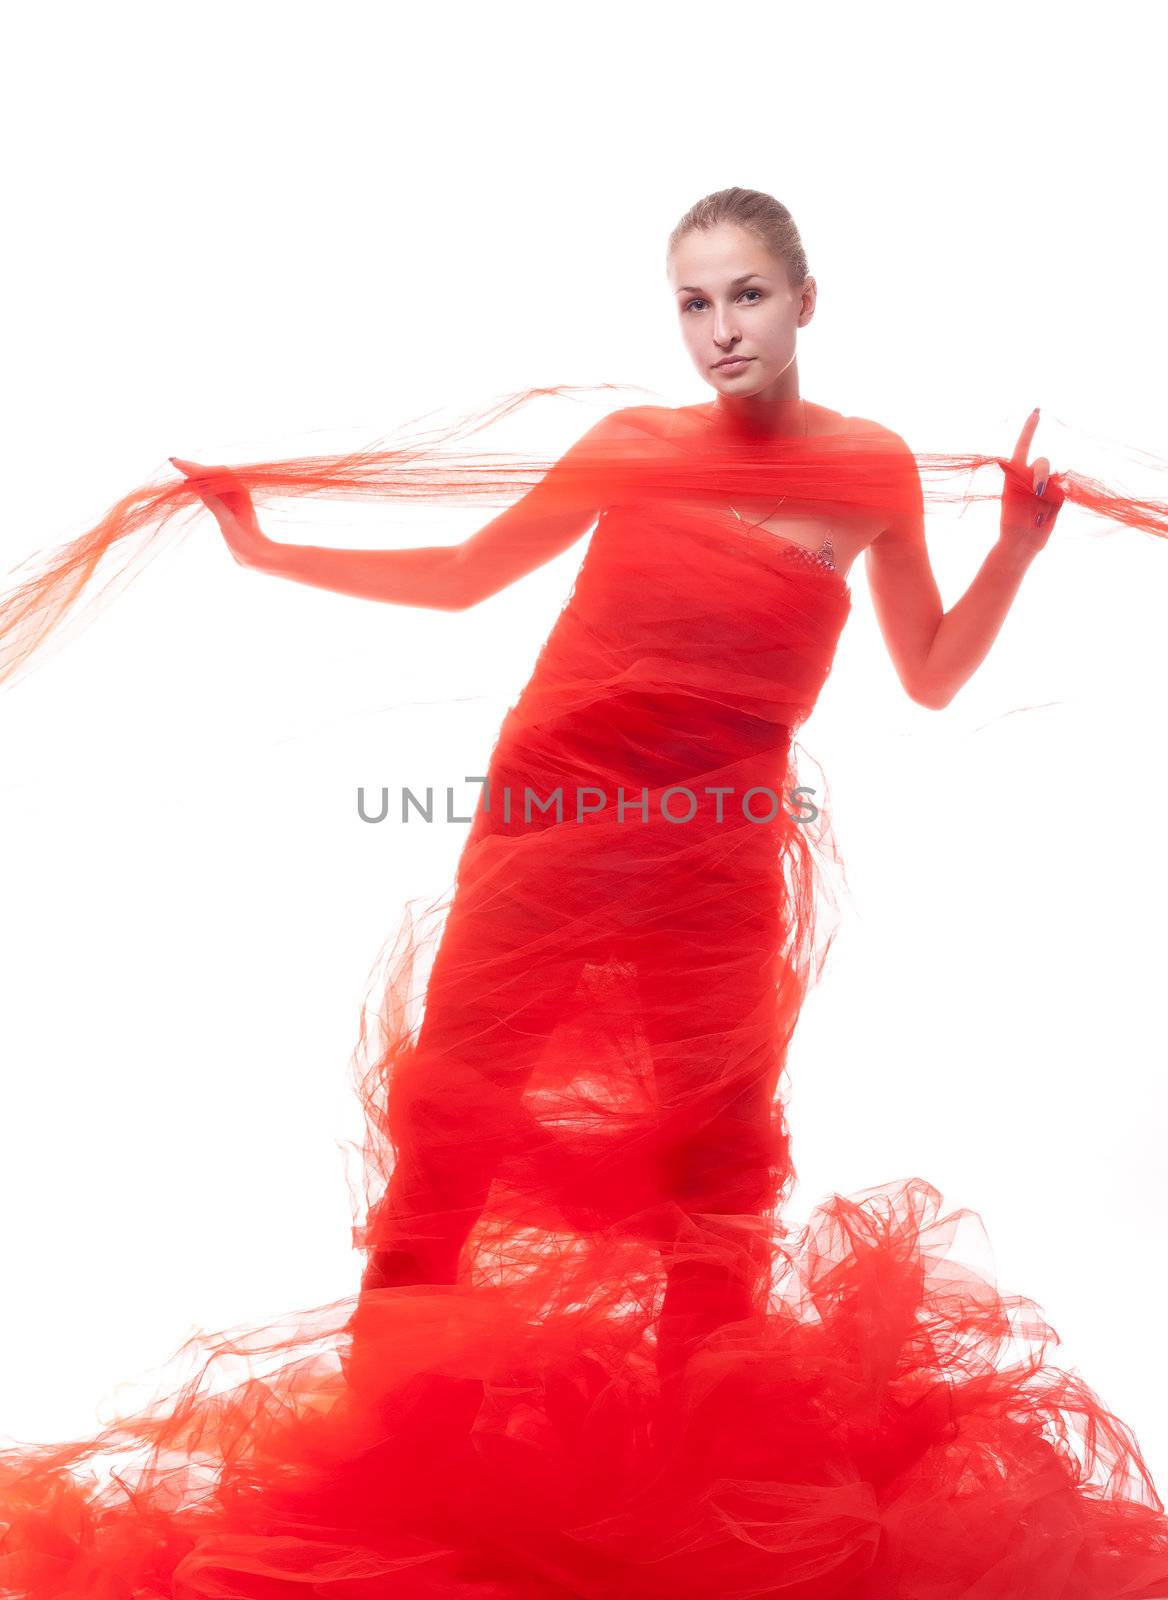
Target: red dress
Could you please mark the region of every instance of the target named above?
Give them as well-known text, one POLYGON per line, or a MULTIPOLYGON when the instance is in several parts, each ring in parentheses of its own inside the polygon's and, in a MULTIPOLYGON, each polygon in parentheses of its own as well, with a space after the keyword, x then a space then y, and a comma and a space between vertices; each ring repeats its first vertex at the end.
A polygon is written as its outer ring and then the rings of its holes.
POLYGON ((276 1366, 225 1389, 194 1381, 103 1441, 140 1459, 107 1484, 84 1479, 77 1445, 0 1457, 0 1594, 155 1600, 481 1596, 485 1600, 630 1600, 780 1596, 785 1600, 1077 1600, 1168 1595, 1168 1523, 1132 1436, 1081 1381, 1046 1364, 1043 1318, 946 1254, 961 1219, 919 1178, 824 1203, 804 1230, 785 1229, 780 1210, 794 1179, 779 1089, 791 1033, 830 936, 818 914, 830 836, 796 773, 792 742, 826 680, 852 601, 830 558, 694 499, 608 504, 566 604, 498 735, 451 899, 426 929, 407 922, 380 981, 381 1003, 361 1055, 370 1215, 356 1242, 370 1253, 359 1300, 296 1315, 294 1326, 231 1335, 233 1351, 276 1366))

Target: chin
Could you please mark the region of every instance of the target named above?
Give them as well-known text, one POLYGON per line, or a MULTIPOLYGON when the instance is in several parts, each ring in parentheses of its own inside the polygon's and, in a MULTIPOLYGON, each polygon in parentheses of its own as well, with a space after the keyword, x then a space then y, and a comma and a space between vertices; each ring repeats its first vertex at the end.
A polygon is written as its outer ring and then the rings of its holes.
POLYGON ((738 398, 756 395, 766 388, 766 380, 763 376, 753 375, 750 379, 729 375, 724 378, 717 373, 708 371, 705 375, 706 380, 716 392, 725 394, 730 397, 738 398))

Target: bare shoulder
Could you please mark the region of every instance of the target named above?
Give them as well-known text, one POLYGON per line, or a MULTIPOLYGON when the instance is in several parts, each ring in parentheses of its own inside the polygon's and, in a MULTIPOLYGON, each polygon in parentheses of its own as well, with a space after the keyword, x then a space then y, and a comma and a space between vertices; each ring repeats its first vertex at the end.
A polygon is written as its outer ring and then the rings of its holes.
POLYGON ((891 454, 905 458, 911 457, 912 453, 905 440, 892 429, 874 419, 858 416, 847 416, 840 419, 849 438, 869 446, 878 445, 887 448, 891 454))
POLYGON ((873 419, 861 416, 847 415, 827 406, 806 402, 810 436, 842 438, 857 446, 886 448, 891 454, 907 456, 911 455, 908 445, 894 430, 873 419))
POLYGON ((644 415, 653 408, 635 406, 615 409, 593 421, 561 454, 545 481, 555 484, 560 495, 567 492, 569 481, 573 480, 590 495, 596 487, 595 473, 604 472, 629 454, 626 447, 628 440, 643 441, 650 431, 644 415))
POLYGON ((596 426, 604 436, 625 438, 650 434, 659 434, 664 423, 670 415, 668 408, 647 405, 619 407, 603 417, 596 426))
POLYGON ((879 525, 871 545, 899 554, 902 546, 921 546, 924 536, 923 511, 923 494, 918 464, 911 448, 902 436, 894 430, 870 418, 848 418, 850 436, 867 447, 887 450, 891 467, 886 483, 880 488, 879 525))
POLYGON ((841 514, 841 535, 852 558, 879 545, 883 550, 906 534, 913 538, 918 534, 920 481, 913 453, 904 439, 894 430, 870 417, 846 415, 825 407, 815 407, 820 416, 819 433, 845 438, 848 447, 864 452, 866 459, 887 453, 889 465, 874 476, 870 504, 851 506, 841 514))

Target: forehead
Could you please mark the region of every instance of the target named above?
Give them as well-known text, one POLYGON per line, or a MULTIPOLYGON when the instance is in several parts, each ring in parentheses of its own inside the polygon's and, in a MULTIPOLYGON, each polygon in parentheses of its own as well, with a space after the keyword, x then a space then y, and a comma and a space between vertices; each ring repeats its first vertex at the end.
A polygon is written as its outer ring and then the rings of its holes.
POLYGON ((774 277, 775 264, 769 252, 756 235, 736 225, 721 224, 709 230, 692 229, 680 240, 670 257, 668 273, 671 284, 676 288, 693 287, 708 289, 731 287, 736 280, 749 276, 774 277))

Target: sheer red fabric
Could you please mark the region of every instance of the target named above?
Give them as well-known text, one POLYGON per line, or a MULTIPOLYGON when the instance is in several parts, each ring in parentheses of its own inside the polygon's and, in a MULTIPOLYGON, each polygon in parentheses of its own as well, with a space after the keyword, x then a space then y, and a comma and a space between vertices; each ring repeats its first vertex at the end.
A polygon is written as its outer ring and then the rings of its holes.
MULTIPOLYGON (((11 1596, 203 1600, 478 1595, 496 1600, 651 1597, 1060 1600, 1168 1595, 1168 1521, 1132 1433, 1081 1380, 1049 1362, 1052 1331, 1033 1302, 1004 1294, 951 1252, 964 1218, 919 1177, 824 1202, 803 1229, 783 1224, 794 1171, 781 1091, 792 1030, 831 941, 834 840, 800 780, 796 735, 826 681, 852 602, 846 578, 818 553, 727 513, 736 492, 908 512, 921 500, 920 462, 878 431, 753 445, 663 407, 631 407, 621 436, 589 434, 531 486, 546 497, 598 494, 599 518, 571 592, 497 738, 452 892, 404 920, 377 967, 353 1064, 366 1122, 363 1201, 353 1240, 365 1257, 360 1293, 264 1327, 203 1334, 180 1354, 198 1373, 94 1438, 0 1453, 0 1587, 11 1596)), ((522 474, 495 455, 442 452, 447 439, 323 463, 233 470, 252 489, 512 496, 522 474)), ((103 551, 192 491, 145 491, 23 586, 0 614, 12 673, 65 616, 103 551)), ((1067 499, 1162 535, 1168 509, 1062 473, 1067 499)), ((995 457, 945 457, 941 476, 1001 462, 995 457)))

